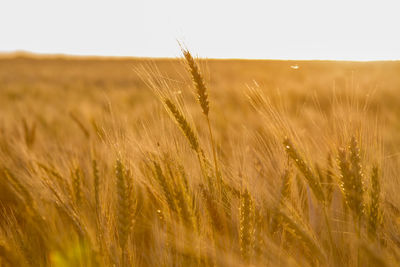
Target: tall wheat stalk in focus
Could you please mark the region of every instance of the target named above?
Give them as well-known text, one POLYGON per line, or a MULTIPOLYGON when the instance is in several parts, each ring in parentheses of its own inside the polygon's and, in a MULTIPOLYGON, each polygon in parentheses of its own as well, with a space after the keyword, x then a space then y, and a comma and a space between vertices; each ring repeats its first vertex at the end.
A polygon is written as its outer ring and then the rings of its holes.
POLYGON ((196 89, 197 97, 198 102, 199 102, 202 109, 202 112, 206 118, 207 123, 211 142, 216 177, 220 177, 220 173, 218 163, 215 142, 209 116, 209 103, 207 89, 203 78, 198 66, 190 52, 186 49, 182 48, 182 52, 186 60, 187 65, 190 73, 191 73, 192 80, 196 89))

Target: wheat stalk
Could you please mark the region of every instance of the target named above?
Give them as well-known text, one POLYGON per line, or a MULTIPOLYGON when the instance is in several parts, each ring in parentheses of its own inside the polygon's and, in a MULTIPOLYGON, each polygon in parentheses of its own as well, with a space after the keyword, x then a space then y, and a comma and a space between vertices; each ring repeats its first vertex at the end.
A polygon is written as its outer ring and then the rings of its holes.
POLYGON ((90 136, 89 130, 88 130, 78 117, 71 112, 69 114, 72 120, 74 121, 84 134, 86 138, 89 138, 90 136))
POLYGON ((189 68, 195 87, 197 91, 197 99, 199 102, 203 111, 204 115, 208 116, 209 110, 209 104, 207 90, 202 76, 198 67, 191 54, 188 50, 184 49, 182 49, 183 54, 186 60, 186 62, 189 68))
POLYGON ((211 219, 212 225, 214 230, 218 232, 222 232, 224 230, 224 226, 223 219, 222 219, 217 207, 217 204, 208 190, 202 185, 200 185, 200 191, 203 198, 205 202, 207 209, 206 209, 211 219))
POLYGON ((165 97, 164 102, 164 103, 171 114, 176 121, 179 127, 189 142, 192 149, 198 153, 199 153, 200 149, 198 139, 189 123, 173 102, 169 99, 165 97))
POLYGON ((363 199, 364 187, 362 167, 361 162, 360 151, 357 140, 352 136, 349 147, 350 155, 350 160, 353 185, 354 203, 355 207, 358 211, 358 216, 361 218, 364 212, 364 206, 363 199))
POLYGON ((153 162, 155 173, 155 177, 161 187, 167 202, 168 206, 170 210, 175 212, 176 210, 176 205, 175 201, 173 197, 174 194, 170 185, 170 183, 165 176, 161 168, 160 164, 155 161, 153 162))
POLYGON ((359 154, 357 145, 354 138, 352 140, 349 147, 350 149, 350 159, 348 158, 346 149, 339 149, 338 156, 338 163, 340 171, 340 186, 344 196, 345 201, 348 206, 352 212, 358 223, 361 219, 364 211, 363 196, 363 186, 361 168, 359 154))
POLYGON ((254 221, 253 223, 254 217, 254 211, 253 202, 251 197, 247 189, 245 189, 240 198, 240 206, 239 210, 240 214, 240 229, 239 233, 240 239, 240 250, 243 262, 249 263, 252 251, 251 250, 253 246, 253 237, 254 221))
POLYGON ((317 199, 318 200, 323 203, 325 202, 325 199, 323 191, 319 180, 314 174, 311 169, 302 158, 292 143, 289 139, 290 138, 285 138, 283 143, 285 147, 285 149, 288 155, 295 163, 295 164, 301 173, 302 173, 313 192, 317 199))
POLYGON ((133 217, 132 196, 132 189, 128 180, 130 177, 128 176, 123 164, 122 164, 121 160, 118 159, 115 167, 117 183, 117 217, 118 235, 120 247, 124 251, 131 229, 133 221, 133 217))
MULTIPOLYGON (((215 171, 218 179, 222 179, 219 169, 216 150, 215 143, 211 126, 209 115, 209 103, 207 89, 199 68, 191 54, 187 49, 181 48, 192 77, 192 80, 195 86, 197 94, 197 99, 200 104, 202 111, 206 118, 210 137, 213 155, 215 171)), ((221 182, 218 183, 221 185, 221 182)))
POLYGON ((325 193, 327 204, 330 205, 332 201, 334 185, 333 176, 333 162, 331 154, 329 153, 327 157, 326 177, 325 182, 325 193))
POLYGON ((374 166, 372 169, 371 180, 370 199, 368 215, 368 231, 369 235, 371 238, 375 238, 377 233, 377 231, 382 219, 381 215, 380 204, 380 192, 381 190, 379 178, 379 170, 377 166, 374 166))
POLYGON ((78 167, 74 169, 76 170, 75 171, 71 171, 72 183, 72 190, 74 194, 74 198, 78 206, 81 204, 82 200, 82 173, 79 167, 78 167))
POLYGON ((301 243, 306 249, 309 255, 313 255, 312 260, 317 259, 320 263, 321 261, 325 262, 326 260, 325 253, 317 242, 315 236, 307 226, 302 222, 300 218, 294 210, 288 208, 276 210, 277 216, 281 219, 286 231, 287 231, 301 243))
POLYGON ((291 174, 289 169, 286 169, 283 174, 282 177, 282 182, 280 190, 280 199, 279 204, 281 205, 290 197, 291 191, 291 174))
POLYGON ((95 206, 97 215, 99 215, 100 211, 100 178, 98 166, 96 159, 93 159, 92 162, 92 166, 93 180, 94 190, 95 206))

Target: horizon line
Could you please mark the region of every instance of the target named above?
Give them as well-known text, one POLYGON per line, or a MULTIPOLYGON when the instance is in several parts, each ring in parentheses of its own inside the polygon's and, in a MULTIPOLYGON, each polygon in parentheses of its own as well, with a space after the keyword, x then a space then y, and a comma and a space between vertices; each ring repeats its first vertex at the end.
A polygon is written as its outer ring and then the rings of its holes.
MULTIPOLYGON (((12 51, 0 51, 0 59, 7 58, 12 58, 25 57, 30 58, 57 59, 77 59, 75 60, 84 59, 111 60, 130 60, 138 59, 149 60, 178 60, 182 58, 181 56, 133 56, 96 54, 62 53, 48 53, 36 52, 25 50, 16 50, 12 51)), ((362 63, 375 62, 399 62, 400 58, 398 59, 380 59, 370 60, 350 59, 312 58, 256 58, 248 57, 250 58, 232 57, 205 57, 197 56, 195 57, 201 60, 224 60, 261 61, 317 61, 340 62, 358 62, 362 63)))

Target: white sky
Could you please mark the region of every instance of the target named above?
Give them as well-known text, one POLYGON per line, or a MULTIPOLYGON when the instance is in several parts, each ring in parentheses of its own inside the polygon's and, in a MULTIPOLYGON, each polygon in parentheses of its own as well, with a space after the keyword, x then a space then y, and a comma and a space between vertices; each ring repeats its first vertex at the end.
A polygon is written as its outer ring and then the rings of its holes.
POLYGON ((389 59, 400 59, 400 1, 338 0, 334 1, 314 0, 267 0, 261 1, 243 0, 239 1, 197 0, 133 0, 129 1, 117 0, 102 1, 80 0, 0 0, 0 51, 9 51, 22 50, 41 53, 56 53, 85 55, 175 57, 180 54, 176 39, 181 40, 196 54, 202 57, 215 58, 315 59, 374 60, 389 59))

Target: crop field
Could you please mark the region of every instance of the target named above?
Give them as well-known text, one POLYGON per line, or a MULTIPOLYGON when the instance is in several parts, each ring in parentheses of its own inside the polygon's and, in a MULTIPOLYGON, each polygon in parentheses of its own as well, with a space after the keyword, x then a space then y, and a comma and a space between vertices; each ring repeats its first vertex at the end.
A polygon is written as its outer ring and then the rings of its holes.
POLYGON ((400 62, 276 61, 198 59, 183 49, 182 59, 146 59, 58 57, 21 55, 0 57, 0 266, 310 266, 400 266, 400 62))

